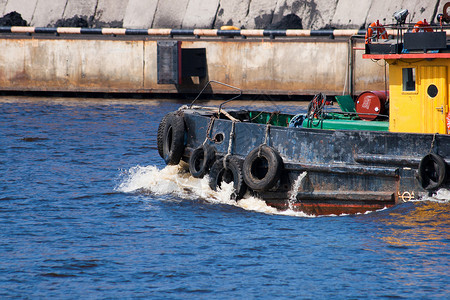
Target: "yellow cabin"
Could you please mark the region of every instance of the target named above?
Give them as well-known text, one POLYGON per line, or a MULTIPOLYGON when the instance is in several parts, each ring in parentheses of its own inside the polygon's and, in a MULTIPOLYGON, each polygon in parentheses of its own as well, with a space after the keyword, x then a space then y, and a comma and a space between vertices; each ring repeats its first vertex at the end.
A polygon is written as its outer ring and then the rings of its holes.
POLYGON ((444 24, 450 24, 450 2, 444 5, 443 12, 437 15, 437 25, 430 24, 425 20, 420 20, 416 23, 406 23, 408 9, 398 10, 393 16, 397 24, 386 30, 384 26, 378 21, 371 23, 366 32, 365 41, 365 53, 362 58, 375 59, 384 59, 389 65, 389 131, 394 132, 426 133, 435 134, 449 134, 450 128, 449 98, 450 56, 450 48, 447 42, 447 33, 450 27, 444 24))
POLYGON ((404 43, 399 44, 392 40, 371 43, 366 41, 366 53, 362 58, 377 59, 384 59, 389 65, 389 132, 431 133, 448 134, 450 126, 449 102, 450 54, 447 49, 445 31, 430 31, 424 32, 404 33, 404 43), (398 50, 403 47, 403 51, 398 50))
POLYGON ((390 78, 389 82, 390 98, 390 103, 389 130, 395 132, 439 133, 444 134, 448 133, 446 117, 449 111, 449 100, 448 91, 450 64, 450 59, 446 58, 431 58, 432 54, 427 54, 428 58, 412 58, 386 59, 389 64, 389 70, 390 78))

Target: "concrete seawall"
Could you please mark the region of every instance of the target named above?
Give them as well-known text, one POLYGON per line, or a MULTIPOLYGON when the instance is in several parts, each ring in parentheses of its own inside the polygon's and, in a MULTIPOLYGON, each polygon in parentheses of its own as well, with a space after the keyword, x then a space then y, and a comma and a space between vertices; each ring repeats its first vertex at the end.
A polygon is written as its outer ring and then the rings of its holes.
MULTIPOLYGON (((352 92, 356 94, 364 91, 385 89, 385 61, 374 62, 361 59, 361 51, 353 50, 353 46, 362 47, 362 39, 351 41, 350 37, 324 38, 278 37, 272 39, 263 35, 261 31, 251 37, 192 36, 188 37, 167 35, 158 36, 124 36, 113 34, 106 36, 63 34, 38 34, 19 27, 19 33, 0 33, 0 90, 7 91, 118 92, 133 93, 197 93, 208 80, 215 80, 239 87, 248 94, 310 95, 320 91, 332 95, 352 92), (203 49, 206 53, 206 75, 198 78, 184 78, 182 84, 158 84, 158 62, 157 41, 180 41, 182 49, 203 49)), ((209 1, 191 0, 166 1, 160 0, 88 0, 84 1, 68 0, 0 0, 0 13, 19 12, 30 25, 38 27, 53 26, 58 20, 81 16, 87 20, 91 29, 115 27, 132 29, 165 28, 185 29, 196 28, 218 28, 223 25, 232 25, 245 28, 264 28, 281 20, 283 16, 293 13, 302 19, 303 28, 313 30, 323 28, 347 28, 358 29, 377 19, 384 23, 390 23, 394 12, 402 8, 408 8, 412 21, 427 19, 431 21, 443 9, 444 1, 385 1, 365 0, 355 5, 353 0, 305 0, 301 1, 285 0, 213 0, 209 1)), ((211 93, 230 93, 229 89, 213 85, 211 93)))
MULTIPOLYGON (((247 94, 311 95, 319 91, 334 95, 350 91, 350 73, 354 78, 354 93, 376 89, 384 89, 384 62, 376 63, 361 59, 361 51, 355 51, 347 39, 276 39, 264 38, 232 39, 228 38, 180 39, 182 49, 206 49, 206 73, 204 77, 184 78, 182 84, 158 84, 157 63, 157 40, 137 37, 106 37, 94 38, 86 36, 66 37, 15 35, 0 39, 0 66, 0 90, 35 91, 155 93, 197 93, 210 80, 215 80, 239 87, 247 94), (349 69, 349 58, 352 53, 354 57, 349 69)), ((219 93, 229 93, 234 91, 220 86, 214 86, 210 92, 219 93)), ((160 40, 174 40, 161 38, 160 40)))
POLYGON ((327 27, 344 28, 361 28, 378 19, 384 23, 392 23, 392 13, 403 8, 408 9, 413 20, 427 19, 429 21, 435 20, 438 11, 441 12, 446 1, 432 0, 369 0, 365 1, 343 0, 212 0, 205 1, 199 0, 84 0, 0 0, 0 14, 4 15, 13 11, 19 12, 29 25, 41 27, 54 26, 57 20, 80 16, 88 20, 91 27, 159 28, 219 28, 223 25, 233 25, 239 28, 264 28, 281 20, 283 16, 293 13, 302 19, 303 29, 319 29, 327 27))

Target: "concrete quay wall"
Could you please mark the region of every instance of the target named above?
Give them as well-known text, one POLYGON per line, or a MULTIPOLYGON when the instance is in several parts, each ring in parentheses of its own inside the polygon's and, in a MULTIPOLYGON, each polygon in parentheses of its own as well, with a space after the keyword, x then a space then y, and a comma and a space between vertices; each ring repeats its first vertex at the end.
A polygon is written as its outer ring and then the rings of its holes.
MULTIPOLYGON (((354 45, 362 48, 363 44, 350 44, 347 40, 311 39, 205 39, 181 39, 181 48, 204 48, 206 52, 206 77, 184 79, 182 85, 166 84, 157 84, 157 40, 141 38, 122 38, 106 37, 102 39, 95 38, 73 38, 16 35, 0 39, 0 91, 52 91, 75 92, 176 93, 198 93, 209 80, 220 81, 240 88, 247 94, 311 95, 320 91, 330 95, 339 95, 350 90, 350 73, 354 78, 354 94, 367 90, 377 90, 384 89, 385 69, 383 60, 377 63, 362 59, 362 51, 353 50, 354 45), (352 53, 354 58, 350 69, 348 60, 352 53)), ((231 89, 218 85, 214 85, 209 92, 218 93, 234 93, 231 89)))
POLYGON ((71 18, 75 16, 84 17, 92 27, 156 28, 219 28, 223 25, 233 25, 239 28, 256 29, 262 29, 281 20, 283 16, 294 13, 301 18, 304 29, 321 29, 327 27, 359 29, 378 19, 383 23, 391 23, 393 12, 403 8, 409 9, 411 21, 428 20, 435 20, 437 13, 441 12, 446 1, 434 0, 366 0, 362 1, 346 0, 189 0, 44 0, 0 0, 0 12, 2 16, 13 11, 19 12, 29 25, 40 27, 54 26, 57 20, 71 18))

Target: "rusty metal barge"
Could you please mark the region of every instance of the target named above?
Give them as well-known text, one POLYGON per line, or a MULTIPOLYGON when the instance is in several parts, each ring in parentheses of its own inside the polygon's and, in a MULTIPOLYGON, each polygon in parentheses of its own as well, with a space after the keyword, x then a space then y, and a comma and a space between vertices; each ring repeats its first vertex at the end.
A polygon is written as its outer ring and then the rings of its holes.
POLYGON ((379 22, 372 23, 367 31, 364 59, 384 59, 389 65, 389 92, 365 92, 355 99, 349 97, 336 97, 343 112, 325 113, 326 96, 320 93, 313 98, 306 114, 291 115, 278 112, 237 109, 226 109, 226 102, 218 107, 196 106, 194 102, 166 115, 161 122, 158 131, 158 151, 167 164, 177 164, 182 160, 188 163, 192 176, 197 177, 209 176, 210 187, 216 189, 224 182, 233 182, 234 190, 233 197, 238 201, 247 192, 252 193, 278 209, 291 209, 317 215, 362 213, 388 207, 432 193, 441 188, 450 188, 450 135, 449 92, 450 52, 446 39, 446 32, 442 22, 450 20, 447 14, 440 15, 441 26, 431 26, 425 20, 412 24, 405 24, 405 12, 401 11, 397 17, 399 22, 388 31, 397 31, 394 39, 379 22))

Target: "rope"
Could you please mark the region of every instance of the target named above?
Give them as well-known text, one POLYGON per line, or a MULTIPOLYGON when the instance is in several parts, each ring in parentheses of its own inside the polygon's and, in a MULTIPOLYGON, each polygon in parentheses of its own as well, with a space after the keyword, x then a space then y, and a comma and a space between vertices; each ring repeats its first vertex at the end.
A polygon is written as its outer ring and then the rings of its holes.
POLYGON ((429 153, 432 153, 432 150, 435 142, 436 134, 437 133, 433 134, 433 137, 430 148, 429 153))
POLYGON ((265 145, 267 145, 268 138, 270 126, 270 124, 266 124, 265 134, 264 141, 263 143, 259 145, 258 153, 258 157, 261 157, 262 146, 265 145))
POLYGON ((262 145, 267 145, 268 138, 269 134, 270 127, 271 125, 270 123, 274 115, 277 115, 281 112, 277 111, 276 112, 272 112, 270 117, 266 124, 264 140, 265 141, 261 144, 260 144, 258 152, 258 157, 261 157, 261 153, 262 145))
POLYGON ((309 103, 307 113, 308 124, 312 125, 312 126, 316 127, 323 121, 324 117, 324 109, 326 102, 326 97, 323 93, 319 93, 314 96, 313 100, 309 103), (315 119, 317 119, 317 123, 315 125, 314 122, 315 119))
POLYGON ((323 93, 319 93, 314 96, 313 100, 309 103, 308 108, 307 114, 307 118, 311 120, 315 118, 319 119, 323 119, 324 108, 326 100, 326 96, 323 93))
POLYGON ((227 168, 226 162, 229 156, 231 156, 231 153, 233 141, 235 133, 235 121, 233 121, 232 124, 232 126, 230 134, 228 149, 227 153, 224 158, 223 161, 223 163, 224 169, 228 169, 227 168))
POLYGON ((209 140, 214 143, 215 142, 210 136, 211 130, 212 130, 215 118, 214 116, 211 116, 210 121, 208 125, 208 126, 205 139, 203 143, 203 145, 205 145, 207 141, 208 140, 209 140))
POLYGON ((253 121, 260 116, 263 112, 262 111, 258 113, 255 117, 251 118, 251 121, 253 121))
POLYGON ((272 125, 268 124, 267 123, 265 131, 264 144, 267 144, 268 138, 270 127, 272 125))

